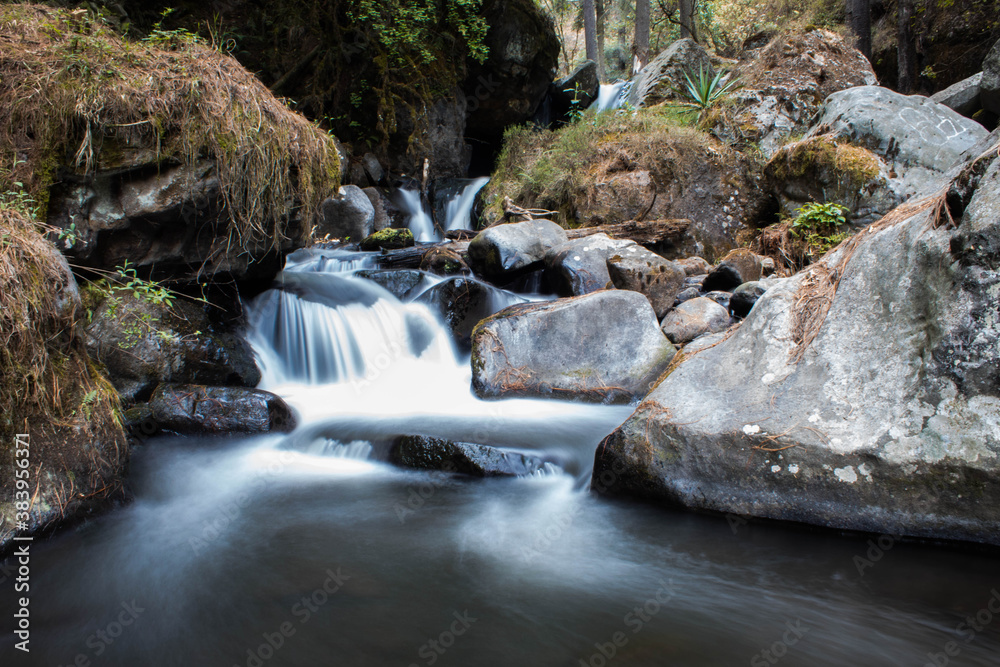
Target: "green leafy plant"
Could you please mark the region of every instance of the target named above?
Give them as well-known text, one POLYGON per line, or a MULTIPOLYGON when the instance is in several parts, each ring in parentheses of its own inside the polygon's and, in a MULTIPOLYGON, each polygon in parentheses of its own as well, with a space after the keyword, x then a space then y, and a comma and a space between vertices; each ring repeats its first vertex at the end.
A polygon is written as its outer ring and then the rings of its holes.
POLYGON ((136 297, 144 300, 153 305, 163 305, 168 308, 172 307, 175 296, 175 293, 156 282, 148 281, 138 277, 134 267, 129 266, 130 262, 126 260, 124 264, 116 267, 121 283, 113 287, 113 291, 125 291, 132 292, 136 297))
POLYGON ((71 223, 68 227, 60 230, 58 236, 58 241, 66 240, 69 248, 72 248, 76 243, 79 237, 75 223, 71 223))
POLYGON ((843 226, 847 224, 846 215, 848 208, 835 203, 822 203, 810 202, 799 208, 796 216, 792 221, 789 229, 792 234, 804 240, 808 247, 811 255, 819 255, 826 252, 850 236, 850 232, 838 230, 843 226))
POLYGON ((583 103, 581 87, 579 81, 571 88, 567 88, 562 92, 572 93, 573 96, 570 102, 570 108, 568 112, 568 116, 571 122, 578 122, 583 116, 587 108, 583 103))
POLYGON ((163 29, 163 23, 176 9, 167 7, 163 10, 160 16, 160 20, 155 24, 143 41, 158 47, 168 49, 174 49, 195 43, 204 42, 198 35, 184 28, 180 28, 169 30, 163 29))
POLYGON ((684 105, 704 110, 710 109, 741 85, 739 77, 733 77, 723 83, 723 79, 728 72, 724 69, 717 72, 714 77, 701 65, 697 76, 692 76, 692 73, 684 72, 686 86, 682 89, 676 89, 685 99, 684 105))

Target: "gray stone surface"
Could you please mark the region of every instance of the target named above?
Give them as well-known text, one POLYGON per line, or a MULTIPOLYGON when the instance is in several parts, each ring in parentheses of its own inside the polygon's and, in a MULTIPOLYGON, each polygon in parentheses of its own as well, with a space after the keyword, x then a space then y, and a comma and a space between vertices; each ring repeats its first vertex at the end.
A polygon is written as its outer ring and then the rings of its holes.
POLYGON ((553 248, 568 241, 565 231, 556 223, 546 220, 533 220, 526 222, 500 224, 481 231, 470 243, 468 249, 468 259, 470 267, 478 274, 490 280, 503 279, 511 279, 535 269, 541 268, 546 254, 553 248))
POLYGON ((956 83, 941 91, 931 96, 930 100, 948 107, 964 116, 969 117, 982 108, 981 97, 981 81, 984 73, 980 72, 974 75, 956 83))
POLYGON ((674 42, 652 60, 633 78, 627 101, 633 107, 651 106, 666 99, 674 98, 678 96, 674 89, 686 89, 685 73, 695 81, 702 67, 709 77, 714 77, 715 71, 708 53, 694 40, 685 37, 674 42))
POLYGON ((685 301, 668 313, 662 322, 661 329, 665 336, 673 343, 677 345, 683 345, 707 333, 716 333, 724 330, 729 326, 730 318, 728 310, 711 298, 703 296, 685 301))
POLYGON ((355 185, 347 185, 340 188, 338 196, 326 199, 321 203, 319 219, 316 230, 318 235, 355 241, 360 241, 375 232, 375 210, 370 199, 363 190, 355 185))
POLYGON ((597 64, 591 60, 586 60, 575 68, 570 74, 553 82, 552 96, 557 98, 568 108, 572 108, 571 102, 574 98, 578 101, 575 107, 581 110, 585 109, 597 98, 599 87, 597 64))
POLYGON ((425 304, 431 310, 439 315, 451 332, 456 344, 465 351, 470 348, 472 331, 479 322, 508 306, 528 300, 508 291, 502 290, 469 277, 454 277, 443 281, 432 287, 415 299, 415 302, 425 304))
POLYGON ((983 75, 981 81, 981 101, 984 108, 1000 116, 1000 40, 998 40, 990 50, 983 62, 983 75))
POLYGON ((674 348, 659 330, 653 310, 644 295, 626 290, 606 290, 575 298, 512 306, 478 324, 472 336, 473 387, 480 397, 525 396, 612 402, 625 402, 644 395, 675 354, 674 348))
POLYGON ((873 86, 861 86, 834 93, 827 98, 823 112, 808 136, 826 134, 865 147, 886 161, 896 175, 889 184, 899 201, 904 201, 915 194, 930 191, 943 184, 943 175, 956 165, 963 153, 988 134, 982 125, 922 96, 905 96, 887 89, 873 86))
POLYGON ((611 279, 608 271, 607 260, 614 255, 625 252, 629 249, 645 250, 633 241, 612 239, 604 233, 600 233, 569 241, 552 249, 545 256, 546 268, 558 293, 563 296, 578 296, 606 288, 611 279))
POLYGON ((678 293, 683 289, 686 276, 685 270, 680 266, 638 245, 625 248, 611 256, 607 261, 608 272, 612 282, 616 288, 637 291, 645 295, 650 302, 658 319, 662 318, 673 305, 678 293))
POLYGON ((1000 544, 1000 300, 1000 162, 994 158, 979 183, 956 229, 935 223, 932 208, 864 236, 850 256, 841 248, 791 279, 775 282, 734 334, 687 356, 645 400, 643 406, 598 448, 594 477, 611 470, 616 478, 609 491, 707 510, 809 523, 844 529, 1000 544), (800 309, 804 299, 825 293, 837 284, 826 318, 813 319, 800 309))

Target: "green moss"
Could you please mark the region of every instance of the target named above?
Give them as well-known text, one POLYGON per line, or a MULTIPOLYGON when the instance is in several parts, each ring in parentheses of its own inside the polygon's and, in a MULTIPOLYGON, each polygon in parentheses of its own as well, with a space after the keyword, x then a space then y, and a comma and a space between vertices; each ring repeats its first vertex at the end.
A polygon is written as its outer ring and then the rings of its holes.
POLYGON ((369 251, 383 249, 396 249, 414 246, 415 242, 412 232, 408 229, 387 228, 373 234, 361 241, 359 245, 362 250, 369 251))
POLYGON ((778 180, 789 180, 814 176, 826 171, 831 171, 854 187, 859 188, 878 177, 880 172, 880 161, 870 150, 842 142, 836 141, 826 136, 819 136, 793 143, 777 154, 767 166, 768 171, 778 180))

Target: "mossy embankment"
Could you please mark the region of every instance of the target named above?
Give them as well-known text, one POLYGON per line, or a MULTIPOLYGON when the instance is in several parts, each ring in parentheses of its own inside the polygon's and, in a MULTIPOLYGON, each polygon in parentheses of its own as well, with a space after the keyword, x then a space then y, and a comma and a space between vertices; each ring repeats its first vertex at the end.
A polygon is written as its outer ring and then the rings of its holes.
POLYGON ((289 219, 311 220, 321 201, 338 187, 340 162, 333 138, 289 108, 234 59, 184 32, 157 32, 141 42, 124 38, 99 16, 83 9, 71 11, 26 4, 0 7, 0 161, 10 182, 22 182, 26 191, 38 201, 44 219, 50 187, 60 179, 131 167, 138 164, 193 163, 206 158, 215 162, 220 186, 221 205, 229 219, 227 252, 240 253, 253 246, 268 245, 277 249, 291 236, 305 236, 301 226, 290 230, 289 219))
POLYGON ((519 126, 508 131, 493 179, 484 190, 484 223, 493 224, 504 218, 505 200, 521 208, 554 211, 553 220, 568 228, 627 222, 631 220, 690 219, 699 225, 700 242, 709 256, 720 255, 736 244, 739 231, 758 222, 766 203, 761 184, 761 162, 749 155, 736 151, 700 128, 697 112, 678 106, 663 105, 636 111, 596 114, 589 112, 578 121, 554 131, 539 131, 519 126))

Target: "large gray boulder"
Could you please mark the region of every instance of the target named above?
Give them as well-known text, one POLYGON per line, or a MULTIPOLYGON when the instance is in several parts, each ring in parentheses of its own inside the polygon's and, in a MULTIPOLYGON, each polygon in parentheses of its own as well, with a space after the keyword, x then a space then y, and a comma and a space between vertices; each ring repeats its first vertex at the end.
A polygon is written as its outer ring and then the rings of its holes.
POLYGON ((599 84, 597 63, 592 60, 586 60, 578 66, 568 75, 555 81, 552 85, 551 93, 554 114, 558 117, 574 110, 586 110, 598 96, 599 84))
POLYGON ((1000 544, 1000 300, 1000 160, 980 161, 976 173, 984 173, 955 229, 937 206, 937 197, 909 205, 792 278, 773 284, 735 334, 698 346, 650 394, 636 412, 598 448, 594 474, 611 493, 634 495, 673 505, 863 531, 1000 544))
POLYGON ((678 264, 668 260, 640 246, 633 244, 612 255, 607 261, 607 271, 615 288, 637 291, 646 296, 653 308, 657 318, 662 318, 673 305, 678 294, 684 287, 686 276, 685 269, 678 264))
POLYGON ((468 277, 453 277, 441 282, 422 293, 414 302, 426 305, 442 319, 451 332, 454 340, 461 349, 466 350, 470 348, 472 331, 479 322, 510 305, 527 301, 525 298, 468 277))
POLYGON ((892 187, 903 200, 918 192, 930 191, 934 184, 941 183, 944 175, 959 162, 964 152, 989 134, 981 125, 923 96, 905 96, 889 89, 873 86, 862 86, 834 93, 826 100, 823 112, 808 136, 826 135, 868 148, 886 162, 899 176, 892 187))
POLYGON ((526 396, 616 402, 625 402, 644 395, 675 354, 675 350, 660 331, 655 315, 647 299, 636 291, 608 290, 568 299, 512 306, 481 322, 472 333, 473 388, 480 397, 526 396))
POLYGON ((375 230, 375 209, 367 194, 356 185, 345 185, 340 188, 338 196, 328 198, 321 203, 319 219, 316 231, 320 236, 328 235, 335 238, 359 241, 371 235, 375 230))
POLYGON ((982 108, 981 97, 981 82, 984 73, 980 72, 974 75, 956 83, 941 91, 932 95, 930 99, 935 102, 946 106, 967 117, 971 117, 982 108))
POLYGON ((553 248, 568 241, 565 231, 556 223, 546 220, 533 220, 525 222, 500 224, 483 230, 470 243, 468 249, 469 266, 478 274, 490 280, 509 280, 523 274, 542 267, 545 256, 553 248))
POLYGON ((644 249, 633 241, 612 239, 603 233, 599 233, 569 241, 550 250, 545 257, 547 270, 558 293, 564 296, 577 296, 605 289, 611 279, 607 266, 607 261, 610 257, 623 252, 630 248, 644 249))
POLYGON ((992 113, 1000 115, 1000 40, 998 40, 990 50, 983 62, 983 75, 980 83, 981 89, 981 101, 984 108, 992 113))
POLYGON ((703 47, 689 37, 675 41, 646 65, 633 79, 627 100, 630 105, 637 108, 652 106, 665 100, 678 97, 677 89, 684 90, 686 86, 685 73, 696 81, 700 71, 704 71, 708 77, 714 77, 715 71, 710 57, 703 47))

